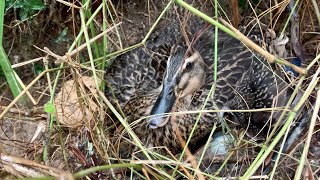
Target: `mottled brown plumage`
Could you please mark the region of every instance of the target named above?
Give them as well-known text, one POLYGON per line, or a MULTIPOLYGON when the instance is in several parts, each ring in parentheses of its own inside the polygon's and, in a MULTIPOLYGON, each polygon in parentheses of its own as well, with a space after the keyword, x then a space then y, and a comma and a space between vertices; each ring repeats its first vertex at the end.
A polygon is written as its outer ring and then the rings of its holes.
MULTIPOLYGON (((121 105, 128 121, 137 135, 146 147, 166 146, 175 154, 180 151, 180 145, 170 123, 166 122, 166 118, 158 116, 141 119, 151 114, 168 113, 172 110, 172 100, 176 105, 176 112, 201 110, 214 82, 214 28, 210 27, 194 44, 192 53, 187 58, 194 58, 190 67, 184 59, 187 49, 177 21, 173 21, 170 25, 149 41, 146 47, 139 48, 117 58, 112 67, 107 70, 106 80, 114 90, 115 94, 121 105), (178 95, 184 94, 184 98, 178 95), (198 57, 193 55, 198 53, 198 57)), ((216 109, 234 109, 243 110, 247 109, 268 108, 274 106, 283 106, 286 98, 290 92, 284 91, 286 85, 273 71, 264 59, 248 50, 241 42, 219 31, 218 40, 218 68, 215 93, 209 97, 205 109, 209 110, 216 109)), ((239 121, 245 128, 248 124, 252 128, 260 130, 270 119, 270 112, 256 113, 240 113, 233 113, 234 120, 239 121)), ((207 136, 215 123, 219 122, 219 116, 224 113, 207 113, 203 114, 197 127, 190 144, 194 145, 201 139, 207 136)), ((177 124, 184 138, 187 139, 196 121, 198 114, 187 114, 177 115, 177 124)), ((190 37, 204 26, 198 18, 192 18, 188 28, 190 37)), ((260 32, 250 32, 247 36, 256 43, 260 43, 260 32)), ((110 98, 110 89, 106 93, 110 98)))

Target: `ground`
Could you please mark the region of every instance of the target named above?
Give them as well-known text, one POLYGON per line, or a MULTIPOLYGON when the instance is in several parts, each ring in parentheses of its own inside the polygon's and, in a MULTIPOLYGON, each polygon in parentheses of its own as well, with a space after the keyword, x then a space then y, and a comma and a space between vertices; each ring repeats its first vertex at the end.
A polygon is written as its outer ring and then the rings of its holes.
MULTIPOLYGON (((88 168, 115 162, 117 152, 115 147, 111 146, 109 130, 113 127, 107 126, 109 122, 102 122, 93 118, 84 123, 81 121, 71 125, 61 125, 55 121, 51 125, 49 115, 44 109, 45 104, 50 100, 50 88, 47 77, 43 76, 28 90, 37 103, 24 107, 18 104, 10 108, 3 118, 0 118, 0 148, 1 162, 5 155, 22 158, 13 160, 13 162, 22 166, 33 167, 34 174, 49 175, 66 175, 65 172, 76 172, 88 168), (99 126, 104 123, 107 127, 99 126), (45 163, 46 167, 40 165, 45 163), (95 127, 105 127, 100 129, 95 127)), ((20 11, 11 9, 6 11, 3 41, 4 48, 12 64, 17 64, 41 57, 45 57, 50 68, 57 68, 60 64, 55 63, 56 59, 52 56, 48 56, 44 50, 45 46, 54 53, 61 56, 65 55, 81 28, 81 24, 79 11, 57 1, 48 1, 47 8, 26 21, 20 21, 16 14, 20 11)), ((110 26, 113 21, 122 23, 118 31, 109 34, 109 42, 107 47, 100 47, 100 49, 106 49, 110 52, 115 52, 140 42, 146 35, 153 24, 168 2, 164 0, 160 1, 146 0, 142 1, 130 0, 112 1, 108 3, 113 19, 109 15, 106 20, 110 26)), ((320 44, 319 23, 309 1, 304 1, 299 4, 300 24, 300 41, 307 60, 302 66, 306 66, 319 54, 320 44)), ((319 115, 313 135, 307 161, 308 165, 303 175, 307 178, 312 172, 314 177, 319 178, 319 171, 320 167, 319 160, 320 155, 319 128, 319 115)), ((38 75, 45 70, 44 60, 40 60, 34 63, 29 63, 15 69, 22 82, 26 85, 33 82, 38 75)), ((84 77, 91 74, 86 71, 68 64, 59 81, 54 97, 56 97, 68 80, 74 79, 78 70, 84 77)), ((4 76, 0 72, 0 113, 5 110, 13 99, 9 88, 5 82, 4 76)), ((241 18, 237 21, 231 1, 221 5, 232 22, 243 22, 247 16, 253 16, 242 9, 248 8, 249 4, 239 5, 241 18)), ((31 171, 12 171, 10 163, 4 163, 0 168, 0 177, 21 177, 30 175, 31 171)), ((296 169, 297 161, 287 161, 283 160, 279 167, 281 173, 288 171, 287 175, 282 174, 284 179, 288 179, 296 169)), ((93 179, 107 177, 119 178, 121 173, 117 168, 112 172, 102 171, 89 175, 93 179)), ((284 12, 275 24, 274 29, 278 33, 288 16, 288 12, 284 12)), ((89 57, 85 50, 72 57, 78 62, 88 61, 89 57)), ((95 19, 94 27, 98 29, 102 28, 103 15, 101 10, 95 19)), ((295 155, 301 154, 303 146, 302 141, 305 137, 304 135, 295 147, 295 155)), ((164 20, 156 27, 156 31, 162 28, 171 18, 165 15, 164 20)), ((92 98, 95 90, 85 85, 88 99, 92 98)), ((94 117, 100 116, 98 106, 96 110, 91 107, 90 111, 94 117)), ((256 7, 260 13, 268 8, 262 3, 256 7)), ((101 1, 97 0, 91 7, 92 12, 98 8, 101 1)), ((309 71, 312 75, 318 69, 318 63, 309 71)), ((244 158, 240 160, 244 165, 237 168, 246 167, 248 159, 244 158)), ((199 1, 197 5, 201 4, 210 7, 210 2, 199 1)), ((315 91, 309 101, 314 102, 317 97, 315 91)), ((52 86, 56 74, 50 73, 52 86)), ((212 8, 204 8, 207 13, 213 13, 212 8)), ((275 14, 282 12, 280 7, 275 14)), ((88 116, 82 116, 78 119, 88 118, 88 116)), ((247 155, 256 153, 242 152, 247 155)), ((109 114, 103 115, 108 119, 109 114)), ((271 28, 273 23, 269 22, 271 28)), ((305 82, 306 87, 309 81, 305 82)), ((294 56, 290 53, 289 57, 294 56)))

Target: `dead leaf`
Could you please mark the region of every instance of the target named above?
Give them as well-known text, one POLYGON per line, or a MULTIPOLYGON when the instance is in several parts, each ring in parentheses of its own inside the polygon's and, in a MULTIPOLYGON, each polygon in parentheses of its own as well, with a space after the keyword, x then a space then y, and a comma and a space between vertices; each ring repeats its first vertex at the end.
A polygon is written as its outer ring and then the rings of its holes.
MULTIPOLYGON (((79 90, 78 95, 76 89, 76 84, 74 80, 70 80, 65 83, 61 90, 57 95, 55 99, 55 105, 57 114, 57 118, 60 123, 68 127, 76 127, 92 120, 94 117, 93 113, 97 112, 98 108, 95 102, 91 99, 90 94, 96 97, 97 91, 94 81, 95 82, 93 77, 82 76, 78 78, 79 90), (91 93, 87 93, 83 85, 87 87, 91 93)), ((100 84, 100 79, 99 82, 100 84)))

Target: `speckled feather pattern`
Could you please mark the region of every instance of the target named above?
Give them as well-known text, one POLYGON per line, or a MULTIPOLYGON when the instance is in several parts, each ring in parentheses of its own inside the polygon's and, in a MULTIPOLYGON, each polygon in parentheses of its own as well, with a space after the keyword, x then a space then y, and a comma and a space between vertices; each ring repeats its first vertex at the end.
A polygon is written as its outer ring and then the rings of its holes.
MULTIPOLYGON (((134 122, 142 117, 148 116, 151 108, 160 92, 158 88, 161 84, 166 65, 166 61, 170 55, 171 48, 178 44, 185 47, 177 20, 173 22, 152 38, 145 47, 138 48, 134 50, 116 58, 112 67, 107 70, 106 77, 106 81, 112 88, 124 112, 129 123, 135 123, 133 129, 146 147, 166 146, 174 153, 180 152, 180 145, 170 123, 167 124, 163 127, 155 129, 150 129, 147 124, 145 119, 138 122, 134 122)), ((268 108, 272 106, 275 97, 282 97, 277 95, 284 89, 285 84, 271 69, 264 59, 248 50, 241 42, 219 31, 218 46, 218 70, 215 94, 209 100, 205 109, 211 109, 227 107, 231 109, 245 109, 268 108)), ((214 82, 213 77, 214 41, 214 28, 212 27, 203 34, 193 47, 198 51, 203 59, 207 67, 205 85, 196 93, 190 104, 183 101, 177 101, 177 111, 185 111, 200 110, 204 103, 214 82)), ((190 144, 194 144, 200 139, 208 135, 214 123, 218 121, 217 113, 204 113, 201 118, 190 144)), ((249 120, 252 128, 261 128, 269 119, 270 113, 234 113, 239 122, 247 127, 249 120)), ((178 127, 186 140, 194 125, 198 114, 183 114, 176 117, 178 127)), ((203 26, 202 22, 198 18, 193 18, 190 23, 189 31, 192 35, 203 26)), ((261 44, 259 32, 253 32, 247 36, 255 42, 261 44)), ((109 89, 107 89, 106 95, 111 98, 111 94, 109 89)))

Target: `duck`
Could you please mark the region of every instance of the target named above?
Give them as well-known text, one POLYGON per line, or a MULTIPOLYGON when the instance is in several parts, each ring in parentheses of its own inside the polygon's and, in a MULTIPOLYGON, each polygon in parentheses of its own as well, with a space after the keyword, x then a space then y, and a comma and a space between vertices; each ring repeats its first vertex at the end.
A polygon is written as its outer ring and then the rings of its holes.
MULTIPOLYGON (((244 110, 285 106, 285 100, 289 98, 292 92, 279 73, 276 73, 263 57, 254 53, 238 40, 220 31, 218 33, 218 45, 216 82, 214 78, 214 27, 207 28, 190 47, 186 42, 179 22, 172 20, 167 26, 152 37, 145 46, 135 49, 116 58, 111 66, 106 71, 106 79, 108 86, 106 90, 106 96, 112 99, 129 123, 137 136, 146 147, 155 147, 164 146, 174 154, 180 153, 182 148, 172 126, 169 122, 173 120, 171 112, 187 112, 176 114, 174 119, 184 139, 188 138, 194 127, 199 113, 186 113, 191 111, 208 110, 244 110), (210 93, 214 84, 215 88, 214 93, 210 93)), ((259 131, 268 131, 269 124, 274 124, 280 112, 234 112, 231 119, 244 127, 259 131)), ((225 113, 205 111, 201 116, 189 144, 193 146, 208 136, 216 123, 221 123, 225 113)), ((187 23, 186 34, 190 38, 206 25, 198 17, 191 17, 187 23)), ((262 37, 259 28, 252 28, 251 32, 246 36, 257 44, 262 44, 262 37)))

